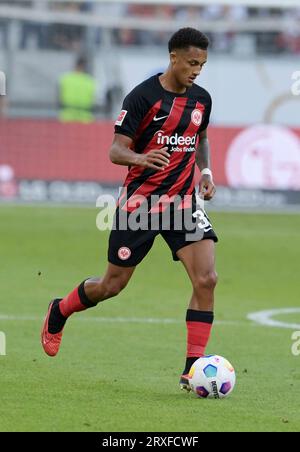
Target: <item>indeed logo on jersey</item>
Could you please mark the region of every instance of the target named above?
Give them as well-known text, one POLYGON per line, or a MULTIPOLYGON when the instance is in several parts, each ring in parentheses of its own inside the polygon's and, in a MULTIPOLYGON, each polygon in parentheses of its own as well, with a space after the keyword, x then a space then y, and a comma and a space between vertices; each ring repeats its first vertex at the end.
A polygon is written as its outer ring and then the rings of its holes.
POLYGON ((185 137, 177 133, 173 135, 169 136, 164 134, 163 131, 157 131, 157 144, 163 146, 169 145, 174 146, 168 151, 175 152, 195 152, 196 148, 195 148, 197 137, 196 133, 193 137, 189 136, 185 137))

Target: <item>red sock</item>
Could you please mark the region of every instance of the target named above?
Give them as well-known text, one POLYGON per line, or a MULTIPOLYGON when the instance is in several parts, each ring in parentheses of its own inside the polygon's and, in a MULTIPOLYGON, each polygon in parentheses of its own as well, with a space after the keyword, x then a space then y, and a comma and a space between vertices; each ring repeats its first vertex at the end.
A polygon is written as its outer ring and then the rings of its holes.
POLYGON ((213 312, 199 311, 188 309, 186 318, 187 332, 187 358, 197 358, 201 357, 205 355, 205 350, 209 339, 213 321, 214 316, 213 312))
POLYGON ((85 281, 84 281, 68 295, 59 302, 59 308, 62 315, 67 318, 75 312, 79 312, 87 309, 91 307, 95 306, 95 304, 90 302, 87 297, 84 290, 84 285, 85 281))

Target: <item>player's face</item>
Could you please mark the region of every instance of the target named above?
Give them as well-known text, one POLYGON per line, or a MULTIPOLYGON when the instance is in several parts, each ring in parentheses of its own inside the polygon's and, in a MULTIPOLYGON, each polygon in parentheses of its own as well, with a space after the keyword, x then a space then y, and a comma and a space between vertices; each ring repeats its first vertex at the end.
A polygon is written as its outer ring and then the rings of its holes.
POLYGON ((171 59, 172 71, 178 84, 186 88, 190 87, 194 83, 196 78, 200 73, 202 68, 207 60, 207 51, 191 46, 187 49, 182 49, 176 50, 170 54, 171 59))

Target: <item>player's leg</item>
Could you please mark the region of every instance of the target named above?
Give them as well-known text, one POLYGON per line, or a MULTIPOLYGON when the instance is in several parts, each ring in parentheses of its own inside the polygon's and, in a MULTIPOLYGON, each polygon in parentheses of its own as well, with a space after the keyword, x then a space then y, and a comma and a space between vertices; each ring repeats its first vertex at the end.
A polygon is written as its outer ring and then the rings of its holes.
POLYGON ((186 365, 182 375, 187 374, 194 361, 205 354, 205 351, 210 335, 214 317, 214 292, 217 282, 217 275, 215 269, 215 245, 212 239, 198 241, 178 250, 177 255, 185 267, 191 281, 193 289, 192 296, 186 314, 187 336, 187 344, 186 365))
POLYGON ((109 263, 105 275, 101 278, 90 278, 84 281, 77 287, 66 297, 60 301, 59 306, 62 313, 67 319, 73 312, 78 312, 97 305, 100 302, 118 295, 127 285, 135 269, 135 266, 129 267, 122 267, 109 263))
POLYGON ((56 299, 50 303, 42 331, 42 344, 46 353, 51 356, 55 356, 58 352, 62 336, 62 332, 67 318, 75 312, 79 312, 97 305, 98 303, 115 296, 123 289, 125 288, 133 273, 137 265, 140 263, 150 250, 153 244, 156 233, 151 231, 136 230, 138 231, 112 229, 109 240, 108 257, 109 263, 105 274, 103 278, 91 278, 84 281, 63 299, 56 299))
POLYGON ((95 306, 100 302, 117 295, 125 288, 135 270, 135 266, 129 267, 122 267, 109 263, 105 274, 103 278, 91 278, 84 281, 69 294, 65 298, 53 300, 49 306, 47 315, 45 319, 42 331, 42 344, 45 351, 49 356, 55 356, 58 352, 62 336, 62 332, 67 319, 73 313, 82 311, 95 306))

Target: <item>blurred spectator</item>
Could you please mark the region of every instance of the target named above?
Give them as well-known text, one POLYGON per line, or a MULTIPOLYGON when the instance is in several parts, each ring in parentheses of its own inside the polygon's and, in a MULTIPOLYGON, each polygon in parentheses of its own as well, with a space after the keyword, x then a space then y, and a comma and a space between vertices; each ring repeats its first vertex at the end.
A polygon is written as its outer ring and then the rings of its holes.
MULTIPOLYGON (((156 5, 154 9, 154 18, 155 18, 171 22, 174 20, 176 10, 175 6, 171 5, 156 5)), ((153 32, 153 44, 158 45, 163 45, 167 44, 167 43, 170 38, 170 33, 162 30, 163 31, 153 32)))
POLYGON ((137 32, 134 31, 130 29, 123 28, 118 30, 117 31, 117 42, 122 45, 127 46, 133 45, 136 44, 137 36, 137 32))
POLYGON ((247 20, 249 16, 249 12, 247 7, 243 5, 238 5, 234 6, 230 6, 226 9, 225 10, 225 17, 230 20, 238 22, 247 20))
POLYGON ((225 6, 221 5, 209 5, 203 7, 201 15, 202 19, 211 21, 212 20, 218 20, 225 16, 224 15, 226 8, 225 6))
MULTIPOLYGON (((13 6, 31 7, 36 11, 48 8, 52 11, 60 11, 71 15, 82 13, 91 13, 100 17, 110 17, 119 19, 121 24, 123 17, 166 20, 172 23, 176 22, 179 26, 199 23, 199 29, 204 21, 226 21, 241 22, 249 19, 274 19, 287 17, 288 23, 287 30, 283 32, 247 32, 254 53, 275 53, 282 52, 299 54, 299 8, 292 8, 248 7, 241 5, 230 6, 216 5, 213 1, 207 5, 184 6, 176 3, 170 4, 150 4, 132 3, 128 0, 128 3, 104 2, 98 2, 93 0, 69 1, 61 0, 57 1, 45 0, 0 0, 1 4, 13 6), (294 25, 289 25, 294 19, 294 25)), ((75 25, 70 22, 65 24, 57 23, 44 24, 33 21, 23 21, 21 26, 20 47, 24 49, 34 46, 38 48, 46 48, 81 52, 87 38, 87 27, 82 25, 75 25)), ((126 46, 137 45, 141 46, 154 45, 165 45, 171 33, 162 29, 157 32, 141 27, 141 29, 116 28, 112 34, 114 43, 126 46)), ((211 51, 234 52, 236 48, 243 46, 241 39, 239 44, 239 39, 242 32, 212 32, 208 34, 211 39, 211 51)), ((5 20, 0 18, 0 48, 7 48, 9 36, 8 32, 9 24, 5 20)), ((93 40, 97 46, 106 36, 100 26, 94 33, 93 40)))
POLYGON ((88 123, 94 120, 93 110, 95 106, 97 93, 96 82, 94 78, 87 73, 87 60, 83 57, 78 57, 75 67, 73 71, 62 76, 59 82, 59 88, 60 120, 64 122, 77 122, 88 123))
POLYGON ((131 4, 129 3, 127 11, 127 15, 130 16, 142 17, 144 18, 149 17, 149 18, 153 17, 155 9, 155 5, 145 4, 131 4))
MULTIPOLYGON (((121 22, 122 17, 127 16, 127 10, 128 6, 123 3, 105 3, 93 2, 89 10, 95 15, 102 17, 111 17, 118 18, 121 22)), ((113 38, 114 42, 123 45, 130 45, 135 43, 135 38, 133 30, 123 30, 119 29, 113 31, 113 38)), ((99 26, 96 31, 95 39, 98 46, 101 43, 103 36, 102 30, 99 26)))
MULTIPOLYGON (((50 46, 58 50, 60 49, 65 50, 73 50, 78 52, 81 51, 83 38, 84 38, 84 31, 85 27, 80 25, 66 24, 55 23, 51 25, 50 32, 50 46)), ((74 13, 78 13, 88 5, 84 5, 84 2, 74 2, 55 2, 51 5, 51 9, 55 11, 74 13)))
MULTIPOLYGON (((225 51, 229 52, 235 50, 235 53, 238 48, 243 48, 243 52, 247 52, 247 46, 245 46, 244 35, 242 39, 241 33, 239 36, 237 33, 230 31, 222 34, 222 42, 218 41, 218 46, 216 46, 216 41, 213 42, 215 50, 225 51)), ((228 20, 234 23, 237 22, 241 22, 247 20, 249 16, 248 9, 245 5, 236 5, 234 6, 229 6, 224 8, 224 19, 228 20)))
POLYGON ((278 48, 282 51, 294 54, 300 54, 300 29, 299 25, 300 17, 300 8, 295 8, 288 10, 284 13, 284 17, 287 22, 286 30, 278 35, 276 43, 278 48))
POLYGON ((300 33, 299 29, 292 29, 288 31, 280 34, 276 37, 276 48, 288 53, 296 54, 300 55, 300 33))
POLYGON ((122 18, 122 17, 127 15, 127 11, 128 7, 126 4, 122 3, 114 3, 116 2, 110 3, 104 3, 92 2, 90 9, 95 14, 103 17, 107 16, 108 17, 122 18))
MULTIPOLYGON (((35 46, 41 49, 46 48, 47 44, 47 36, 48 28, 46 24, 32 21, 25 21, 22 23, 20 43, 20 48, 24 50, 33 42, 35 42, 35 46)), ((39 11, 43 12, 48 10, 48 3, 43 1, 37 0, 32 0, 29 2, 23 2, 25 6, 30 7, 34 9, 34 11, 39 11)))
POLYGON ((88 0, 83 0, 80 5, 80 11, 85 12, 89 12, 93 11, 93 9, 95 2, 88 0))
MULTIPOLYGON (((231 33, 221 32, 215 32, 208 34, 211 42, 211 49, 217 52, 228 52, 230 47, 231 37, 231 33)), ((224 19, 226 11, 226 7, 222 5, 209 5, 203 7, 201 13, 201 20, 208 21, 216 21, 224 19)))
POLYGON ((8 21, 4 19, 0 19, 0 48, 8 49, 8 21))
POLYGON ((199 6, 188 6, 186 7, 179 7, 176 9, 175 16, 176 20, 181 23, 185 23, 187 24, 190 22, 196 22, 201 20, 201 10, 199 6))
POLYGON ((35 46, 40 49, 47 47, 47 29, 45 25, 30 21, 26 21, 22 23, 21 33, 20 48, 23 50, 28 48, 30 43, 34 43, 35 41, 35 46))

